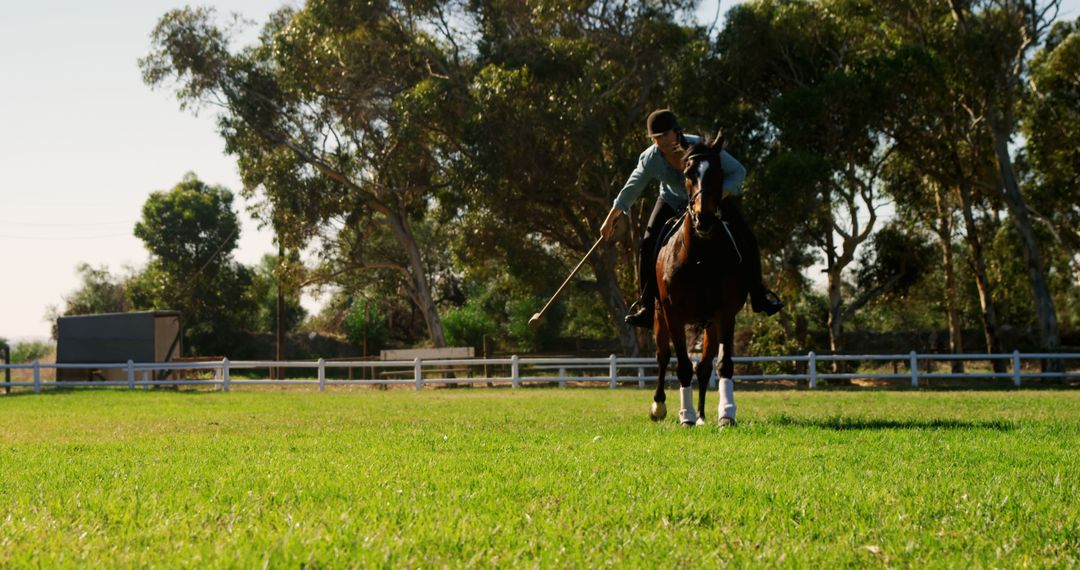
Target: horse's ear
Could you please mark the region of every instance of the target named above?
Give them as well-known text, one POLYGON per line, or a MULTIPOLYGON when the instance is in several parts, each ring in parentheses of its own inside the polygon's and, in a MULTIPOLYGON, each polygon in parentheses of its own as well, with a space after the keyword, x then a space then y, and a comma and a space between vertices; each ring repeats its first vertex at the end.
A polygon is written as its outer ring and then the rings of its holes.
POLYGON ((711 143, 710 148, 712 150, 718 152, 723 149, 724 145, 724 132, 723 128, 720 128, 713 142, 711 143))

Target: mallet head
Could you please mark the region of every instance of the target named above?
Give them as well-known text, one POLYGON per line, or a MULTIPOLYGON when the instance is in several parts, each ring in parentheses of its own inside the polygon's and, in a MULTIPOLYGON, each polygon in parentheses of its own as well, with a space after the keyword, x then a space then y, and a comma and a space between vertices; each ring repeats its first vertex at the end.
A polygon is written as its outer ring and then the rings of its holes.
POLYGON ((529 318, 528 324, 529 328, 535 330, 540 324, 541 318, 542 318, 540 313, 534 313, 530 319, 529 318))

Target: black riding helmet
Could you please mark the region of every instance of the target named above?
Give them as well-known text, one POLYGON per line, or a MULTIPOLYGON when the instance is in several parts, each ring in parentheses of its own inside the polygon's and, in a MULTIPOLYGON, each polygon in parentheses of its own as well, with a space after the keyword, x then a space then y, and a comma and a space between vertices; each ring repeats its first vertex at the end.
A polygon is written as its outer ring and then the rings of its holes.
POLYGON ((682 130, 674 113, 668 109, 657 109, 648 115, 647 124, 647 131, 650 136, 657 136, 671 130, 682 130))

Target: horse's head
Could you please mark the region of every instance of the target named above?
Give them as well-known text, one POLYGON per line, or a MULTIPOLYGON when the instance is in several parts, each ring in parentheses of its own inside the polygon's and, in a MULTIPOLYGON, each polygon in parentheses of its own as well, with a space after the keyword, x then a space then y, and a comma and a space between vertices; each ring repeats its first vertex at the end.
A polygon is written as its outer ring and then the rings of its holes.
POLYGON ((710 238, 721 217, 720 206, 723 195, 722 183, 724 178, 721 166, 720 154, 724 141, 722 128, 711 144, 700 143, 692 145, 684 151, 682 162, 687 192, 690 197, 688 207, 694 232, 698 236, 706 239, 710 238))

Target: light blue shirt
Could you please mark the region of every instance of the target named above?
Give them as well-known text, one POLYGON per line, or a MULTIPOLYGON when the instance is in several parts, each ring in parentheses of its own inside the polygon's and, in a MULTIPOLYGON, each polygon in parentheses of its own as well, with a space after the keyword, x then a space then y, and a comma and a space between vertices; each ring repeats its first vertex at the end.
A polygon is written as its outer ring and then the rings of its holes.
MULTIPOLYGON (((669 164, 663 156, 658 146, 654 144, 641 153, 636 167, 615 199, 613 206, 625 213, 629 213, 630 208, 651 181, 656 180, 660 183, 660 199, 677 211, 685 207, 688 200, 683 173, 669 164)), ((741 185, 746 175, 746 168, 723 149, 720 153, 723 176, 722 187, 724 191, 733 195, 741 195, 741 185)), ((692 135, 684 135, 689 144, 700 143, 700 137, 692 135)))

